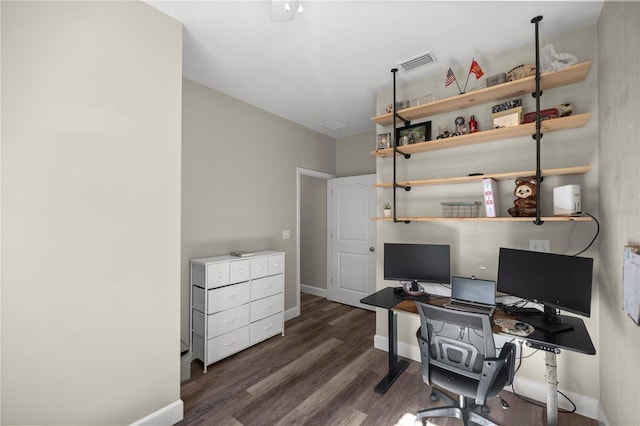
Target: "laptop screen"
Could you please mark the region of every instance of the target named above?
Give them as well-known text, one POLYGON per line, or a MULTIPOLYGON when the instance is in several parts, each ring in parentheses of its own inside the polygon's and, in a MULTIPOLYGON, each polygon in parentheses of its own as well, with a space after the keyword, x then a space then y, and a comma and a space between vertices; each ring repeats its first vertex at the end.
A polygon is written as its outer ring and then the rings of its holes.
POLYGON ((452 276, 451 293, 451 298, 454 299, 490 305, 495 305, 496 287, 496 281, 476 279, 468 277, 462 277, 452 276))

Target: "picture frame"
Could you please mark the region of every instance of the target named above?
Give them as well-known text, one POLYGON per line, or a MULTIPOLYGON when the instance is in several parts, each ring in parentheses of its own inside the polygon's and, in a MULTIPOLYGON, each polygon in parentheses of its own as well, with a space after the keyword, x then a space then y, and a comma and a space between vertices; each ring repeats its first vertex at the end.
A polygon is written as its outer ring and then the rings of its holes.
POLYGON ((397 146, 419 143, 429 141, 431 140, 431 121, 428 121, 411 125, 396 129, 396 137, 395 139, 397 146))
POLYGON ((376 150, 386 149, 391 147, 391 133, 383 133, 377 135, 376 146, 376 150))

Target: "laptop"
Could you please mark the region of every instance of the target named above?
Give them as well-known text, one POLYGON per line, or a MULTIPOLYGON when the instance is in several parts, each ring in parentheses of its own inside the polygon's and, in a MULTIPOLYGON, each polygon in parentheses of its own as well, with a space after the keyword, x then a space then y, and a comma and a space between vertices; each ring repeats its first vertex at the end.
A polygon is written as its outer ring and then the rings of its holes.
POLYGON ((449 302, 444 305, 445 307, 469 312, 473 312, 491 315, 495 312, 496 286, 496 282, 491 280, 483 280, 472 277, 464 277, 452 276, 451 287, 451 298, 449 302))

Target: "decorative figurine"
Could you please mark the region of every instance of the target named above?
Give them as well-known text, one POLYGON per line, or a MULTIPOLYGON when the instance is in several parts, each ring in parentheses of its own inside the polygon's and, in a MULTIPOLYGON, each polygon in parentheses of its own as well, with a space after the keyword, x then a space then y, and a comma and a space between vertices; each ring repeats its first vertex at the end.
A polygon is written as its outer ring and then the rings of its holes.
POLYGON ((508 209, 508 213, 513 217, 529 217, 536 216, 537 207, 536 196, 537 191, 536 176, 532 176, 528 177, 518 177, 515 182, 516 186, 513 194, 517 197, 514 201, 514 207, 508 209))
POLYGON ((464 117, 460 116, 455 119, 456 133, 458 135, 464 135, 468 133, 468 129, 465 125, 465 121, 464 117))

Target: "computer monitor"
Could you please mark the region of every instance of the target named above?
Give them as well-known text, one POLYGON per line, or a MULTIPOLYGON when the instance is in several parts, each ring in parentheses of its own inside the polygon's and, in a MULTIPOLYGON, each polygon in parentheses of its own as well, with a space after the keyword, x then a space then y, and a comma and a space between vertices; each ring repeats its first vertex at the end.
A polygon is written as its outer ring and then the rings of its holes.
POLYGON ((438 283, 449 284, 451 275, 450 268, 450 245, 426 244, 396 243, 384 243, 384 279, 388 280, 409 281, 413 283, 438 283))
POLYGON ((560 309, 588 317, 590 316, 592 285, 593 259, 574 256, 505 248, 500 248, 497 282, 497 291, 542 304, 544 308, 544 313, 542 317, 528 317, 522 320, 535 327, 550 332, 555 332, 571 329, 569 325, 563 323, 558 311, 560 309))

